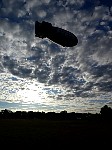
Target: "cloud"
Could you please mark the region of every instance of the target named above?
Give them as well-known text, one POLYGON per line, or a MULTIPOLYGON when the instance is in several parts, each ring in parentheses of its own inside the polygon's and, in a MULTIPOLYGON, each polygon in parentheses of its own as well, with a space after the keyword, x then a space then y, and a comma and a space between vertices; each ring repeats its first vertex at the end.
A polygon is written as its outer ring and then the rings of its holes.
POLYGON ((60 1, 42 0, 37 2, 37 0, 20 1, 11 0, 13 1, 4 0, 0 12, 0 51, 1 49, 0 58, 0 72, 7 71, 14 75, 24 78, 37 79, 37 82, 39 82, 50 85, 62 85, 64 89, 70 90, 71 97, 93 97, 99 95, 100 92, 110 92, 112 87, 111 88, 112 79, 111 81, 112 71, 112 58, 111 60, 112 52, 111 42, 112 40, 112 30, 111 26, 112 20, 107 6, 99 4, 95 0, 93 4, 93 2, 81 0, 82 1, 72 0, 60 1), (47 39, 43 39, 35 38, 34 33, 34 22, 37 20, 41 21, 44 20, 51 22, 54 25, 68 30, 74 33, 78 37, 79 41, 78 45, 73 48, 63 48, 60 46, 53 43, 47 39))

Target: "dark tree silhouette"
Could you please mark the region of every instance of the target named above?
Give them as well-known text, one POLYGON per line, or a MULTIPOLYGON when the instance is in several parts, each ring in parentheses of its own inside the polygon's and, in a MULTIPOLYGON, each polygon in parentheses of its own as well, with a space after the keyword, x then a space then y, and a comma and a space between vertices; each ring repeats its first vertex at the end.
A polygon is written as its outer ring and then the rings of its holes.
POLYGON ((65 110, 61 111, 60 113, 52 112, 48 112, 46 113, 42 111, 43 112, 36 111, 38 112, 28 111, 29 112, 25 111, 20 111, 12 112, 12 111, 7 109, 1 110, 0 114, 0 118, 5 118, 3 119, 7 118, 11 119, 9 118, 18 119, 37 119, 35 118, 40 119, 47 119, 54 120, 52 119, 65 120, 91 120, 95 121, 94 120, 98 121, 99 119, 99 121, 103 119, 106 120, 104 119, 112 120, 112 109, 106 105, 102 107, 99 114, 98 113, 94 114, 90 113, 77 113, 73 112, 69 113, 65 110))
POLYGON ((100 112, 103 118, 106 119, 111 119, 112 117, 112 109, 106 105, 102 107, 100 112))

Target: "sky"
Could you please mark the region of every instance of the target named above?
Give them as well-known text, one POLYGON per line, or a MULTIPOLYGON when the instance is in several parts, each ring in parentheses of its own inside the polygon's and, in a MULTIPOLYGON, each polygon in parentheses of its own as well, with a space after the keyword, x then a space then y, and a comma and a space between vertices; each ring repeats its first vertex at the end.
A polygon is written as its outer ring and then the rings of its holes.
POLYGON ((107 105, 112 107, 112 1, 108 0, 36 0, 1 0, 0 3, 0 110, 5 109, 9 109, 13 111, 21 110, 30 111, 30 110, 37 111, 42 111, 46 112, 51 111, 59 112, 65 110, 68 112, 74 112, 99 113, 102 106, 107 105), (45 21, 49 22, 54 26, 59 27, 74 33, 78 39, 78 44, 73 47, 63 47, 53 42, 46 38, 42 39, 35 36, 35 20, 40 22, 45 21))

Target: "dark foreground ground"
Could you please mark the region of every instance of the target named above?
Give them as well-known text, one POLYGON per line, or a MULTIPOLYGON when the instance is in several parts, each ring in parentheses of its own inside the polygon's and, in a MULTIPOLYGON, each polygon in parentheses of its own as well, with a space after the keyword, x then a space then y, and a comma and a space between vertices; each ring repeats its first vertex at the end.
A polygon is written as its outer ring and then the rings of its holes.
POLYGON ((112 121, 105 121, 77 120, 55 120, 35 119, 0 119, 0 146, 11 148, 16 148, 14 149, 22 148, 26 148, 24 149, 30 148, 41 149, 39 148, 49 149, 47 148, 54 149, 67 149, 77 149, 76 147, 81 148, 79 147, 85 148, 89 147, 91 149, 96 148, 94 149, 101 148, 108 147, 112 145, 112 121))

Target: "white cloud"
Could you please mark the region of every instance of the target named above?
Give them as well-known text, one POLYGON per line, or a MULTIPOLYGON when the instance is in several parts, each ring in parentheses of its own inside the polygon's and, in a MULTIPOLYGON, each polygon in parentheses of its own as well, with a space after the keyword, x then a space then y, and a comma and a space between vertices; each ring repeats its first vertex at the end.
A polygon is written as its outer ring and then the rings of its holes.
POLYGON ((37 8, 44 4, 47 4, 47 6, 50 2, 50 0, 37 0, 39 1, 35 0, 31 0, 33 1, 27 0, 25 6, 26 10, 28 11, 32 11, 34 9, 39 9, 37 8))
POLYGON ((66 1, 67 5, 73 5, 82 6, 84 4, 84 0, 79 0, 81 1, 77 0, 68 0, 66 1))
POLYGON ((41 18, 45 18, 47 14, 46 11, 42 10, 41 10, 37 12, 37 16, 39 16, 41 18))
POLYGON ((49 4, 51 0, 40 0, 43 2, 41 3, 49 4))
POLYGON ((95 20, 99 19, 97 20, 104 18, 102 17, 106 16, 107 12, 108 14, 108 8, 106 7, 101 6, 97 6, 97 8, 96 6, 92 16, 92 20, 93 20, 97 19, 95 20), (104 15, 104 14, 105 14, 105 15, 104 15))

